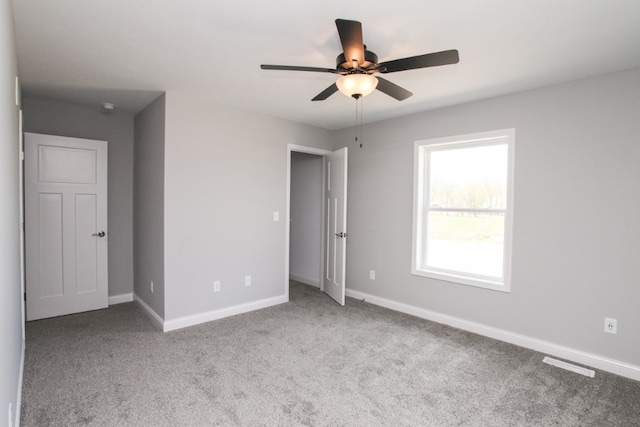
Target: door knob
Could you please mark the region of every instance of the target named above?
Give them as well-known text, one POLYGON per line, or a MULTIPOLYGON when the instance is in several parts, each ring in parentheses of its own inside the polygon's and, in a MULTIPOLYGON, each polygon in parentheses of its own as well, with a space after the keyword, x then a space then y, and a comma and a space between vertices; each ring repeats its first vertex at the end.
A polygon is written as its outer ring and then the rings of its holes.
POLYGON ((106 233, 103 231, 98 232, 100 233, 96 233, 92 234, 92 236, 103 237, 104 237, 106 233))

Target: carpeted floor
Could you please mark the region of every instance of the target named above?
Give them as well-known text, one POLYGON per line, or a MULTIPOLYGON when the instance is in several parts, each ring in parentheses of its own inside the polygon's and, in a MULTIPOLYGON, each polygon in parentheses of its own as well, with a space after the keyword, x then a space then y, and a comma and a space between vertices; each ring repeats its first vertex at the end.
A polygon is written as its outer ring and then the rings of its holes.
POLYGON ((23 393, 22 426, 32 426, 342 426, 640 426, 640 382, 598 371, 593 379, 541 363, 545 355, 351 299, 342 308, 314 288, 292 282, 290 303, 164 334, 156 330, 135 303, 121 304, 105 310, 28 323, 23 393))

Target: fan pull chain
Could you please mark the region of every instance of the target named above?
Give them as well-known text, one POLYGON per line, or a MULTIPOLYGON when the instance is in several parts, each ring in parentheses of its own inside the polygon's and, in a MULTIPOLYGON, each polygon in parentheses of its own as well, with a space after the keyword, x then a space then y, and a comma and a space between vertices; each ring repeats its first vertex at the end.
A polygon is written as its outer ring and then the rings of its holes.
POLYGON ((355 142, 359 142, 359 147, 362 148, 363 146, 362 140, 362 136, 363 116, 362 97, 358 97, 360 98, 356 98, 356 113, 355 136, 355 142), (360 110, 358 107, 360 103, 360 110))
POLYGON ((355 106, 356 106, 355 111, 355 139, 354 139, 356 143, 357 143, 359 139, 358 136, 358 98, 355 98, 356 103, 355 106))
POLYGON ((360 148, 364 147, 363 146, 363 109, 364 111, 363 104, 363 98, 365 97, 361 97, 360 100, 361 105, 360 106, 360 122, 359 126, 360 134, 359 140, 360 138, 360 148))

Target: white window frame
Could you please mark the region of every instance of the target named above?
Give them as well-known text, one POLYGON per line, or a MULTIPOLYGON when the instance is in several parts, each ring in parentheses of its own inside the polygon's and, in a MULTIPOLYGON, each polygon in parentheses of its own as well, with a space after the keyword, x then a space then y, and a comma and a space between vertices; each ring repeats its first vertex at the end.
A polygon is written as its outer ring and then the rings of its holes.
POLYGON ((515 128, 493 131, 416 141, 414 143, 414 190, 412 260, 412 274, 425 277, 456 283, 505 292, 511 292, 511 268, 513 216, 515 128), (426 205, 428 204, 428 173, 425 161, 425 152, 445 149, 459 148, 497 144, 504 144, 506 139, 508 153, 507 168, 507 184, 503 252, 503 272, 501 280, 466 272, 426 268, 419 268, 418 257, 422 256, 421 249, 426 238, 421 215, 430 210, 426 205))

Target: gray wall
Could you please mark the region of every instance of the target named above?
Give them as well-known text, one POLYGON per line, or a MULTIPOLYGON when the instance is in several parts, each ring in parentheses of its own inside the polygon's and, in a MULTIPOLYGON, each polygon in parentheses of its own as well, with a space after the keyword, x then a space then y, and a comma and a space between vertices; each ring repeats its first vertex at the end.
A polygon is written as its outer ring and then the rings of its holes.
POLYGON ((364 127, 364 149, 357 148, 352 141, 353 129, 335 132, 335 147, 349 146, 349 234, 347 272, 347 287, 358 291, 640 366, 640 308, 640 269, 638 261, 638 243, 640 239, 640 105, 640 69, 376 123, 364 127), (503 293, 411 275, 413 163, 413 144, 416 140, 500 129, 515 128, 515 200, 512 293, 503 293), (605 316, 618 319, 618 335, 603 333, 605 316), (377 270, 376 281, 368 280, 369 269, 377 270))
POLYGON ((9 410, 12 415, 12 423, 16 418, 21 396, 19 387, 21 374, 21 361, 23 354, 23 327, 19 232, 21 224, 19 202, 19 142, 18 111, 15 93, 15 78, 18 74, 16 57, 13 18, 11 4, 9 0, 0 2, 0 201, 0 277, 0 426, 9 425, 9 410))
POLYGON ((285 295, 285 228, 287 143, 327 149, 331 143, 331 133, 325 130, 215 104, 209 99, 193 93, 166 92, 165 185, 165 319, 170 320, 191 315, 285 295), (213 280, 221 280, 221 292, 213 294, 213 280), (253 283, 250 287, 243 286, 245 275, 252 275, 253 283), (280 222, 273 221, 273 212, 280 212, 280 222))
POLYGON ((164 270, 164 189, 165 135, 165 96, 162 95, 143 110, 135 116, 134 202, 134 288, 135 294, 160 316, 164 316, 165 309, 164 270), (150 291, 150 281, 154 281, 154 292, 150 291))
POLYGON ((291 152, 290 223, 290 278, 315 286, 320 287, 322 215, 322 179, 323 157, 305 153, 291 152))
POLYGON ((25 132, 30 132, 108 141, 108 218, 109 248, 108 252, 109 262, 109 296, 133 293, 133 225, 132 221, 133 201, 133 118, 131 114, 118 112, 111 114, 102 113, 97 105, 93 108, 69 103, 31 97, 25 94, 23 98, 23 119, 25 132))

